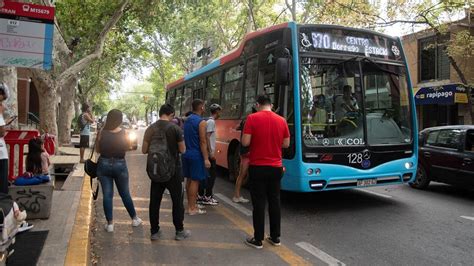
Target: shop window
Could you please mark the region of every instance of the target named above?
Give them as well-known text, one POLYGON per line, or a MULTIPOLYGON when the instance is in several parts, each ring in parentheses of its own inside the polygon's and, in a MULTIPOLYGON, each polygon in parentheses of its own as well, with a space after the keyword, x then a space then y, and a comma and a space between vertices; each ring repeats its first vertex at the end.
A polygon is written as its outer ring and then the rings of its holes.
POLYGON ((419 41, 419 45, 420 49, 419 54, 420 58, 419 59, 420 64, 419 75, 419 81, 438 80, 450 79, 450 65, 448 57, 446 51, 446 43, 449 39, 449 34, 438 39, 435 37, 430 37, 419 41))

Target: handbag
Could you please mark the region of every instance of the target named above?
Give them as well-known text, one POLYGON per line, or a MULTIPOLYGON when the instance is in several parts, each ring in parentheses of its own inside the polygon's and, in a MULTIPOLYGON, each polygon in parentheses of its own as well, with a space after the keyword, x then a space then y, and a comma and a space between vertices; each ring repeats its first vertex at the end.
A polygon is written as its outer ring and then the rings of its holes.
POLYGON ((95 200, 97 199, 99 190, 99 186, 97 180, 96 181, 97 175, 97 168, 98 164, 92 160, 93 155, 95 151, 95 149, 97 142, 97 137, 96 139, 90 157, 85 161, 84 166, 84 170, 86 173, 90 178, 91 189, 93 198, 95 200), (96 184, 96 188, 94 190, 94 184, 96 184))

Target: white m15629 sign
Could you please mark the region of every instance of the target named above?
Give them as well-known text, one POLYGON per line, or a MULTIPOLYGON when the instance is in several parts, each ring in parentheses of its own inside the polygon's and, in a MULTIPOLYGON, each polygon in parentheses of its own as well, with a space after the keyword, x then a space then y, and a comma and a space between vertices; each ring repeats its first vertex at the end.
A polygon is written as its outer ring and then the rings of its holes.
POLYGON ((53 36, 54 28, 54 7, 0 0, 0 66, 9 66, 31 68, 38 68, 47 70, 51 69, 52 65, 53 36))

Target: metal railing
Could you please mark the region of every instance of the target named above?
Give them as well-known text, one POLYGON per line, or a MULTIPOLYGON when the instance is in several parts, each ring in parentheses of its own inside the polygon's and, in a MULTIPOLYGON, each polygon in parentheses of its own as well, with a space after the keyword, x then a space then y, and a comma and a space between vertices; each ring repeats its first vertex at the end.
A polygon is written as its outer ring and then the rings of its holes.
POLYGON ((30 126, 35 127, 33 128, 39 129, 40 123, 40 118, 36 115, 34 113, 28 112, 27 121, 27 125, 30 126))

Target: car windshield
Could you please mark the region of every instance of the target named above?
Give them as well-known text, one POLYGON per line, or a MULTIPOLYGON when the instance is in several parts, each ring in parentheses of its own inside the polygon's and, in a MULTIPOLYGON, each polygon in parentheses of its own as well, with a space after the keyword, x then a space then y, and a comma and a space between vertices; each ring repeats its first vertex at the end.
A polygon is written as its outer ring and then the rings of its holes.
POLYGON ((307 57, 302 59, 301 75, 302 83, 301 89, 302 101, 302 128, 304 143, 307 147, 318 146, 347 146, 370 145, 388 144, 393 145, 411 143, 411 137, 410 102, 404 67, 399 66, 379 64, 363 58, 356 58, 344 61, 340 60, 307 57))

